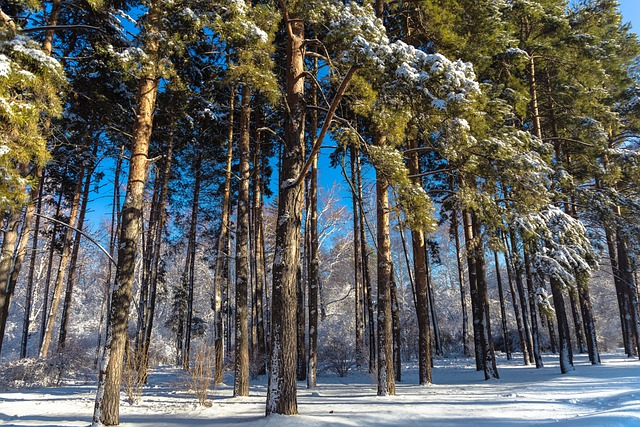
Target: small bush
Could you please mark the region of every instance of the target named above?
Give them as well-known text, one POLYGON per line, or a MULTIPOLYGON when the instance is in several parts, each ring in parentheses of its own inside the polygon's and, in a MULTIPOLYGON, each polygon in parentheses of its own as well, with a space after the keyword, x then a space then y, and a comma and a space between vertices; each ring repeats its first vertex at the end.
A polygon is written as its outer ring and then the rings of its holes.
POLYGON ((59 384, 60 372, 59 368, 53 359, 41 360, 33 358, 26 358, 4 364, 6 365, 0 367, 0 388, 5 389, 48 387, 59 384))
POLYGON ((355 366, 355 351, 352 344, 343 338, 331 337, 322 345, 320 355, 319 353, 320 362, 326 365, 326 369, 335 373, 341 377, 346 377, 351 369, 355 366))
POLYGON ((189 388, 193 391, 200 405, 206 407, 211 407, 212 403, 208 399, 209 387, 212 379, 213 363, 213 348, 209 345, 202 343, 194 350, 192 365, 189 370, 188 381, 189 388))
POLYGON ((146 381, 147 362, 143 353, 136 351, 129 345, 127 345, 125 360, 122 376, 122 386, 127 396, 127 400, 130 405, 133 405, 139 403, 141 399, 144 385, 146 381))

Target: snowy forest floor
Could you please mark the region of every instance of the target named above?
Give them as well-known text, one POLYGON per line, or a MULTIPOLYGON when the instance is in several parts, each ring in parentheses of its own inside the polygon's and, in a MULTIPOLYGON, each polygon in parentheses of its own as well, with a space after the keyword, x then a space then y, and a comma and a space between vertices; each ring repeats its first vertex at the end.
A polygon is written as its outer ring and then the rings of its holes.
MULTIPOLYGON (((443 426, 489 426, 493 427, 554 425, 559 426, 640 426, 640 360, 626 358, 620 354, 607 354, 602 357, 602 365, 592 367, 583 355, 575 356, 575 370, 566 375, 560 375, 557 357, 546 355, 544 369, 521 365, 522 357, 499 361, 500 380, 484 381, 482 373, 476 371, 473 359, 436 359, 432 386, 417 386, 417 372, 414 365, 403 370, 403 382, 397 384, 397 396, 376 397, 374 378, 366 373, 353 372, 344 378, 328 374, 319 377, 317 390, 308 390, 304 383, 299 383, 298 399, 300 416, 264 416, 266 389, 266 377, 251 382, 250 397, 233 398, 232 376, 225 378, 226 382, 210 394, 213 405, 209 408, 198 406, 195 397, 185 386, 186 376, 181 370, 171 367, 160 367, 152 372, 140 403, 132 405, 121 403, 121 425, 127 427, 228 426, 316 427, 325 426, 443 426)), ((15 426, 86 426, 90 423, 96 387, 93 382, 71 383, 58 387, 5 391, 0 393, 0 425, 15 426)))

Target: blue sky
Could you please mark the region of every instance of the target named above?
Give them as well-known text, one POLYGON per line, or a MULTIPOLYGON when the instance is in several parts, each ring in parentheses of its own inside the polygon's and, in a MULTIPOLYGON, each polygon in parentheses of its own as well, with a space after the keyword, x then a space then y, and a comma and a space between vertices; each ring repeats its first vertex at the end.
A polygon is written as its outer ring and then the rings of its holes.
POLYGON ((640 33, 640 0, 619 0, 621 13, 622 13, 624 22, 631 22, 634 33, 640 33))

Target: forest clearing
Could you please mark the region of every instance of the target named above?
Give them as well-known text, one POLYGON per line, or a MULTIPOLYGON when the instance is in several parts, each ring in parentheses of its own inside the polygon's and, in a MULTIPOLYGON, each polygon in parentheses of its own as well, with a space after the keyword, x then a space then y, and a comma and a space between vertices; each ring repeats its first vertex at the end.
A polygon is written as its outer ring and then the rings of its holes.
MULTIPOLYGON (((548 366, 540 371, 523 365, 521 357, 516 356, 510 363, 500 357, 502 379, 486 382, 475 370, 471 359, 437 359, 434 368, 434 385, 417 386, 417 371, 415 366, 406 369, 405 380, 397 385, 397 396, 378 397, 371 376, 355 371, 345 377, 329 374, 320 375, 317 389, 309 391, 300 386, 299 401, 300 414, 292 417, 280 416, 264 417, 264 401, 266 397, 265 377, 253 382, 248 397, 233 397, 232 378, 210 392, 211 408, 199 406, 193 393, 184 387, 184 371, 170 366, 152 370, 140 402, 135 405, 124 404, 121 411, 121 425, 125 427, 238 426, 266 427, 419 426, 431 425, 441 427, 467 426, 488 427, 538 426, 577 427, 631 427, 640 425, 640 389, 636 386, 640 373, 640 362, 626 359, 622 353, 603 355, 603 365, 591 366, 584 356, 576 361, 576 370, 568 376, 559 375, 557 357, 544 355, 548 366)), ((38 426, 59 427, 86 426, 91 418, 95 382, 19 392, 0 392, 0 421, 7 426, 34 427, 38 426)))

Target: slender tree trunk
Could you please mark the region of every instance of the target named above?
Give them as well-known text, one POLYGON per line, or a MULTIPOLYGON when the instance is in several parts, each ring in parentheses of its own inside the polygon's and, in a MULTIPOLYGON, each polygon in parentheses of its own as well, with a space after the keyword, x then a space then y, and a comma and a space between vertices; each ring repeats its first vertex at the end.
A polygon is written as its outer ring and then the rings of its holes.
POLYGON ((456 255, 457 270, 460 294, 462 317, 462 330, 463 352, 466 357, 469 357, 471 354, 468 343, 468 335, 469 335, 467 302, 466 289, 464 285, 464 279, 462 259, 462 254, 459 235, 458 214, 454 208, 451 213, 452 215, 451 232, 454 236, 456 255))
POLYGON ((152 242, 150 258, 151 259, 150 270, 148 274, 149 286, 149 294, 147 303, 146 316, 143 329, 143 345, 140 358, 141 363, 138 372, 141 383, 147 383, 147 375, 149 359, 149 353, 155 315, 157 288, 159 277, 160 262, 163 236, 166 220, 166 207, 173 156, 174 138, 174 129, 175 123, 172 122, 165 156, 162 162, 162 167, 160 177, 160 193, 157 201, 155 221, 153 229, 152 242))
POLYGON ((575 335, 577 343, 577 348, 579 353, 585 353, 585 341, 582 326, 582 322, 579 310, 580 310, 579 303, 579 296, 576 287, 568 287, 569 302, 571 307, 571 311, 574 328, 575 335))
POLYGON ((474 255, 476 267, 478 298, 477 304, 480 308, 479 318, 481 321, 480 332, 481 330, 481 340, 483 364, 483 370, 485 375, 485 379, 495 378, 499 378, 499 374, 497 369, 494 345, 491 330, 489 305, 488 290, 486 275, 486 266, 482 241, 481 227, 476 215, 472 213, 471 218, 474 240, 475 244, 474 251, 474 255))
POLYGON ((616 235, 616 246, 618 257, 618 266, 620 277, 620 281, 623 287, 625 293, 627 304, 627 309, 628 323, 632 348, 636 356, 640 356, 640 339, 638 305, 638 294, 633 275, 633 271, 629 255, 629 247, 628 240, 619 226, 616 235))
POLYGON ((216 254, 216 261, 214 281, 214 300, 213 304, 215 320, 214 325, 214 384, 221 384, 223 380, 224 356, 224 338, 225 334, 224 329, 223 304, 223 282, 226 282, 226 276, 224 273, 224 266, 229 255, 227 248, 227 244, 229 237, 229 215, 230 207, 231 175, 233 155, 233 140, 235 92, 232 86, 229 101, 229 124, 227 142, 227 153, 225 171, 225 179, 221 212, 222 214, 216 254))
MULTIPOLYGON (((256 292, 255 296, 256 308, 257 356, 254 361, 259 375, 266 374, 266 343, 264 317, 264 309, 263 305, 265 286, 265 272, 264 239, 263 226, 264 222, 263 215, 263 198, 262 194, 263 178, 263 170, 262 165, 263 159, 260 133, 257 131, 254 153, 253 195, 254 227, 254 236, 256 292)), ((257 115, 257 120, 261 120, 262 113, 257 115)), ((260 127, 259 122, 255 126, 260 127)))
MULTIPOLYGON (((360 257, 361 248, 359 236, 359 201, 355 192, 352 195, 353 225, 353 246, 354 268, 355 310, 355 337, 356 365, 361 366, 364 359, 364 346, 363 307, 363 289, 361 277, 361 255, 360 257)), ((350 148, 350 157, 351 177, 352 183, 356 182, 356 148, 353 144, 350 148)))
MULTIPOLYGON (((548 331, 551 350, 551 353, 558 354, 558 340, 554 325, 553 319, 550 313, 543 313, 542 310, 539 310, 541 315, 540 318, 540 325, 542 328, 547 327, 548 331)), ((541 280, 536 277, 536 287, 541 286, 540 284, 541 280)), ((538 309, 542 308, 538 304, 538 309)))
MULTIPOLYGON (((307 225, 309 228, 309 253, 308 274, 309 290, 308 301, 309 323, 309 342, 308 365, 307 388, 316 388, 318 343, 318 309, 319 279, 318 234, 317 213, 318 209, 317 192, 317 161, 315 161, 310 174, 310 193, 307 225)), ((309 133, 315 134, 312 130, 317 127, 312 119, 312 125, 309 133)))
POLYGON ((520 347, 523 354, 523 361, 524 365, 528 365, 531 363, 530 358, 530 354, 528 350, 528 342, 523 324, 523 319, 520 310, 517 293, 514 283, 514 275, 511 257, 510 258, 508 245, 504 235, 501 237, 505 247, 504 257, 507 271, 508 282, 512 299, 512 303, 514 310, 520 343, 520 347))
POLYGON ((535 362, 537 368, 543 367, 542 359, 539 351, 537 331, 537 327, 534 321, 535 311, 532 318, 529 313, 529 303, 528 305, 529 295, 528 290, 526 290, 523 281, 523 272, 527 276, 527 285, 529 285, 529 278, 528 253, 524 250, 524 259, 520 257, 517 247, 516 240, 516 236, 514 231, 509 232, 511 248, 511 259, 514 264, 514 277, 518 292, 522 314, 523 327, 529 356, 529 360, 535 362), (534 343, 534 329, 535 328, 535 337, 536 343, 534 343))
MULTIPOLYGON (((32 241, 32 248, 30 260, 29 269, 27 280, 26 297, 24 311, 20 356, 21 360, 27 356, 27 348, 31 318, 31 312, 33 300, 33 289, 36 264, 36 256, 38 248, 39 235, 40 231, 40 216, 36 215, 32 241)), ((44 172, 41 172, 38 186, 37 187, 37 201, 36 214, 41 214, 42 208, 42 203, 44 184, 44 172)), ((0 336, 0 342, 3 340, 0 336)))
POLYGON ((478 305, 478 287, 477 268, 474 245, 474 236, 472 227, 471 214, 466 210, 462 211, 463 226, 467 256, 468 272, 471 297, 473 333, 474 339, 474 351, 477 371, 483 370, 482 357, 481 332, 480 327, 482 323, 481 314, 481 309, 478 305))
POLYGON ((390 292, 392 311, 393 350, 394 367, 395 377, 395 381, 400 382, 402 381, 402 357, 401 350, 402 346, 401 337, 400 310, 397 292, 397 285, 395 280, 395 276, 392 266, 390 285, 390 292))
POLYGON ((535 362, 537 368, 543 368, 543 363, 540 351, 538 325, 536 310, 534 283, 531 270, 531 266, 529 256, 529 250, 525 244, 524 253, 524 263, 526 280, 528 291, 529 311, 531 323, 532 347, 532 352, 535 362))
MULTIPOLYGON (((296 364, 296 379, 299 381, 306 381, 307 377, 307 360, 305 336, 306 328, 305 292, 303 282, 307 279, 303 273, 303 264, 302 259, 304 256, 302 253, 298 265, 298 269, 296 277, 297 318, 296 327, 296 335, 297 341, 296 345, 297 349, 296 364)), ((306 252, 305 248, 302 252, 306 252)))
MULTIPOLYGON (((69 272, 62 313, 58 344, 58 352, 62 352, 65 347, 70 313, 73 295, 73 291, 76 279, 77 269, 77 265, 82 234, 80 232, 76 232, 70 261, 69 272)), ((78 230, 83 230, 84 224, 93 172, 94 167, 90 167, 87 171, 82 192, 82 198, 77 225, 78 230)), ((98 146, 94 146, 92 157, 95 158, 98 146)))
MULTIPOLYGON (((419 385, 432 384, 431 360, 432 358, 430 317, 428 309, 429 305, 428 288, 428 269, 426 257, 426 243, 423 231, 412 231, 411 232, 413 255, 413 262, 416 293, 416 311, 418 327, 418 355, 419 385)), ((415 153, 410 156, 407 164, 410 174, 415 176, 419 174, 419 168, 418 155, 415 153)), ((415 148, 415 140, 409 140, 412 144, 409 148, 415 148)), ((415 182, 420 178, 414 178, 415 182)))
POLYGON ((597 343, 597 337, 595 325, 595 320, 593 316, 593 312, 588 283, 588 278, 578 274, 576 283, 584 327, 588 354, 590 362, 595 365, 601 363, 597 343))
POLYGON ((612 226, 605 225, 605 233, 607 242, 608 252, 618 303, 620 320, 623 342, 626 354, 629 357, 633 356, 631 331, 627 314, 626 294, 624 290, 618 265, 618 258, 615 233, 612 226))
POLYGON ((251 88, 245 84, 242 90, 240 125, 239 154, 240 164, 239 169, 240 181, 238 189, 238 205, 236 243, 236 286, 235 303, 236 307, 235 354, 234 396, 249 396, 249 332, 248 321, 249 257, 248 249, 249 244, 250 164, 250 131, 251 109, 251 88))
POLYGON ((272 302, 271 361, 269 368, 269 384, 267 394, 266 415, 273 413, 289 415, 297 414, 296 367, 296 273, 300 255, 299 246, 303 197, 303 186, 298 181, 303 168, 305 143, 304 138, 305 108, 304 93, 304 47, 305 37, 303 20, 291 19, 285 5, 281 4, 284 19, 288 34, 286 42, 286 101, 289 111, 285 121, 284 149, 285 155, 282 159, 280 174, 280 186, 276 232, 275 255, 273 266, 272 302))
POLYGON ((436 354, 440 356, 444 354, 437 315, 435 304, 435 296, 433 290, 433 286, 431 276, 429 250, 426 244, 424 248, 425 252, 425 260, 426 274, 428 297, 428 306, 430 313, 433 336, 436 354))
MULTIPOLYGON (((123 360, 127 335, 127 327, 134 279, 144 200, 144 189, 147 177, 149 144, 153 127, 153 116, 158 88, 158 80, 155 70, 140 78, 131 150, 127 191, 123 208, 115 285, 112 293, 106 342, 100 366, 99 379, 92 425, 119 425, 119 401, 123 360)), ((150 30, 145 42, 147 55, 157 60, 158 42, 154 34, 161 15, 160 10, 152 6, 148 12, 147 21, 150 30)))
MULTIPOLYGON (((40 358, 47 358, 52 337, 57 311, 62 293, 65 276, 71 253, 73 242, 73 230, 69 227, 65 233, 60 263, 54 284, 53 296, 49 313, 47 319, 43 342, 40 351, 40 358)), ((82 192, 82 185, 85 173, 85 169, 81 169, 76 186, 72 203, 69 219, 69 226, 75 227, 79 209, 82 192)))
POLYGON ((504 350, 507 360, 511 360, 511 355, 506 313, 505 301, 502 282, 499 262, 498 255, 497 251, 493 251, 494 255, 495 269, 499 295, 501 314, 501 320, 503 336, 504 350))
MULTIPOLYGON (((369 364, 369 373, 372 374, 376 371, 376 333, 373 298, 372 283, 369 266, 369 253, 367 246, 365 228, 365 213, 360 204, 359 217, 360 243, 362 259, 362 275, 364 288, 366 308, 366 314, 365 319, 367 320, 368 328, 369 364)), ((359 154, 356 158, 357 184, 358 199, 362 201, 362 178, 361 169, 360 158, 359 154)))
POLYGON ((198 154, 195 166, 195 176, 193 200, 189 236, 190 243, 189 247, 190 253, 189 259, 188 274, 187 309, 186 314, 185 331, 184 352, 182 362, 183 369, 190 370, 190 359, 191 337, 193 326, 195 270, 195 263, 197 243, 197 226, 202 178, 202 156, 198 154))
POLYGON ((538 104, 537 87, 536 73, 534 55, 529 52, 529 61, 528 65, 529 79, 529 87, 531 99, 530 104, 532 116, 533 128, 533 132, 535 136, 542 140, 542 135, 540 117, 538 104))
MULTIPOLYGON (((377 302, 378 307, 377 314, 378 362, 378 388, 377 392, 378 396, 395 395, 395 387, 393 361, 392 313, 390 287, 392 266, 390 242, 389 199, 389 185, 386 178, 381 173, 377 172, 376 177, 376 193, 377 233, 377 274, 378 295, 377 302)), ((376 132, 375 140, 376 145, 381 147, 386 144, 386 137, 380 133, 376 132)))
MULTIPOLYGON (((116 162, 114 174, 114 184, 112 204, 111 227, 110 234, 109 253, 112 258, 114 257, 117 237, 120 230, 121 211, 120 208, 120 177, 124 155, 124 145, 122 145, 120 154, 116 162)), ((107 277, 104 284, 104 291, 101 306, 96 353, 94 364, 97 368, 103 349, 102 342, 105 317, 110 310, 111 282, 113 270, 110 262, 108 266, 107 277)))

